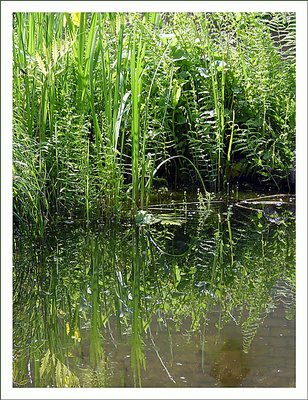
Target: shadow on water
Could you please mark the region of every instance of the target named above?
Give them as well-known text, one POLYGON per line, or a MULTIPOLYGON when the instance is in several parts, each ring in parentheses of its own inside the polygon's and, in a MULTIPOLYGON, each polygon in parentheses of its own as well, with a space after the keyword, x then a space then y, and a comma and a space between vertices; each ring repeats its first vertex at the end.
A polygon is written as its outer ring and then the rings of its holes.
POLYGON ((239 387, 243 380, 246 376, 250 370, 247 364, 246 355, 243 351, 242 344, 239 340, 235 340, 227 339, 219 351, 219 355, 216 359, 212 368, 211 372, 212 374, 222 387, 239 387))
POLYGON ((14 244, 14 348, 13 383, 15 387, 184 387, 293 386, 295 382, 294 320, 295 316, 295 231, 294 216, 288 202, 279 205, 279 210, 251 202, 238 204, 213 203, 210 208, 196 204, 173 206, 163 212, 154 207, 135 222, 118 223, 114 222, 89 228, 64 224, 51 230, 39 244, 16 236, 14 244))

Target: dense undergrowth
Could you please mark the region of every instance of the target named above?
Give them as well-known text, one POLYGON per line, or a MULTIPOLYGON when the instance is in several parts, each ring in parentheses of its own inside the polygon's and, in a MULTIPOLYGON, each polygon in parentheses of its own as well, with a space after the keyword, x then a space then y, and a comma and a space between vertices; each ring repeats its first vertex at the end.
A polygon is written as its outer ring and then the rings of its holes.
POLYGON ((295 14, 289 13, 68 13, 15 13, 13 19, 13 143, 14 213, 17 224, 41 235, 46 224, 54 215, 81 216, 88 221, 105 213, 120 213, 126 209, 146 208, 155 183, 161 178, 169 188, 200 186, 200 174, 208 192, 224 192, 229 184, 246 181, 271 186, 278 190, 288 187, 288 178, 294 162, 295 136, 295 14))

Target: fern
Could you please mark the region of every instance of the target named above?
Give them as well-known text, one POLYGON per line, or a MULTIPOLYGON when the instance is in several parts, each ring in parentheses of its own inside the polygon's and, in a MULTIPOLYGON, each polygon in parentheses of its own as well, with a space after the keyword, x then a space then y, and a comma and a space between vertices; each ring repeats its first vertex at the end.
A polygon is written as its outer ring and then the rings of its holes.
POLYGON ((47 374, 49 369, 50 371, 50 360, 51 354, 50 349, 48 349, 41 361, 40 372, 39 370, 40 376, 41 379, 45 372, 45 370, 47 374))

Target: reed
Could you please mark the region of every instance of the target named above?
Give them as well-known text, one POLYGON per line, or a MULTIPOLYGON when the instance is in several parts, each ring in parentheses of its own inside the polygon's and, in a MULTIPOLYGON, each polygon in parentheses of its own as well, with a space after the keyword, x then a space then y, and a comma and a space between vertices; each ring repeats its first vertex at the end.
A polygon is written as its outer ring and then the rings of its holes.
MULTIPOLYGON (((218 13, 175 14, 147 13, 14 13, 13 48, 13 104, 14 142, 17 146, 25 140, 31 142, 31 159, 36 159, 33 169, 38 168, 39 190, 33 191, 28 179, 23 181, 27 188, 15 184, 16 214, 43 214, 35 219, 40 226, 47 214, 50 219, 55 211, 62 216, 83 215, 87 221, 108 214, 120 214, 130 208, 134 210, 147 207, 151 195, 153 174, 155 170, 179 187, 189 181, 206 186, 208 191, 226 191, 235 179, 244 177, 282 187, 292 167, 295 144, 295 101, 294 14, 272 14, 218 13), (21 205, 24 190, 33 193, 33 211, 21 205), (172 160, 174 167, 169 163, 164 160, 172 160)), ((15 152, 14 164, 23 163, 22 152, 15 152)))
POLYGON ((132 149, 132 197, 133 205, 136 206, 139 204, 139 199, 140 195, 139 188, 140 183, 139 180, 140 173, 139 172, 139 149, 141 140, 140 123, 140 97, 142 89, 142 79, 143 61, 145 49, 145 45, 141 41, 140 37, 136 45, 137 37, 136 31, 134 31, 132 40, 131 57, 130 63, 132 100, 132 122, 131 127, 132 149))

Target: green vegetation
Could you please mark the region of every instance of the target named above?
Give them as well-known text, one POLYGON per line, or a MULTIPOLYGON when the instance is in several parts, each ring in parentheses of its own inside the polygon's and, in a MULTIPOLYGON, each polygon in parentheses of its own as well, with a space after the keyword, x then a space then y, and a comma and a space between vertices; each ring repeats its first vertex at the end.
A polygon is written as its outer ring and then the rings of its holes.
MULTIPOLYGON (((223 203, 220 207, 187 209, 187 205, 179 204, 161 216, 152 209, 152 224, 143 212, 135 225, 107 223, 91 229, 73 225, 59 225, 53 230, 46 229, 44 241, 38 242, 16 238, 14 252, 14 381, 15 387, 76 387, 143 386, 143 379, 153 366, 148 361, 151 357, 159 360, 162 376, 167 376, 168 386, 175 386, 173 375, 177 368, 173 360, 179 350, 173 342, 174 337, 198 335, 200 342, 200 370, 209 359, 208 341, 216 340, 225 326, 231 323, 243 332, 238 351, 242 354, 248 353, 258 330, 270 313, 283 301, 286 319, 295 319, 295 235, 294 216, 286 204, 276 208, 279 215, 274 222, 268 221, 261 207, 250 204, 250 208, 228 207, 223 203), (168 332, 169 351, 155 343, 164 330, 168 332), (213 338, 209 331, 216 317, 216 333, 213 338), (123 364, 128 356, 128 364, 123 364)), ((184 368, 190 357, 186 353, 184 368)))
POLYGON ((208 192, 226 192, 233 182, 248 181, 281 189, 287 185, 289 173, 292 169, 295 144, 295 14, 288 13, 38 13, 14 13, 13 24, 13 171, 14 217, 18 228, 42 236, 48 223, 60 216, 83 219, 89 222, 104 215, 112 215, 147 207, 157 179, 164 178, 169 187, 203 187, 200 176, 208 192))
MULTIPOLYGON (((182 385, 174 379, 176 347, 172 339, 179 332, 200 337, 201 368, 204 373, 209 354, 207 348, 230 322, 241 330, 241 343, 223 345, 226 354, 233 349, 241 365, 234 383, 247 374, 246 358, 258 330, 270 312, 283 300, 286 319, 293 319, 295 311, 295 275, 294 216, 284 195, 265 197, 232 204, 232 192, 239 201, 239 188, 286 191, 294 190, 295 158, 295 13, 30 13, 13 14, 13 177, 14 219, 14 346, 13 377, 14 387, 81 387, 142 386, 147 374, 151 351, 169 385, 182 385), (160 349, 158 330, 167 332, 169 350, 160 349), (215 311, 217 335, 209 334, 215 311), (216 203, 215 197, 228 199, 226 203, 216 203)), ((226 355, 212 364, 212 374, 221 383, 229 380, 223 374, 226 355)))

